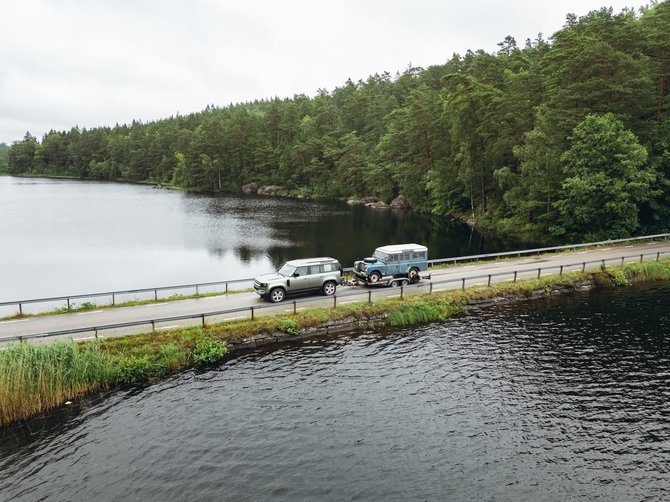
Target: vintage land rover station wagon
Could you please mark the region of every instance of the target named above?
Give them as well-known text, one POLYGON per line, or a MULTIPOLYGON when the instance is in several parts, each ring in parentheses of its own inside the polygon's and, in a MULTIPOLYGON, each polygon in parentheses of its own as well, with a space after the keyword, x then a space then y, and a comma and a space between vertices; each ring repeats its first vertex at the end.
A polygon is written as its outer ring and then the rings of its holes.
POLYGON ((413 281, 418 274, 428 269, 427 256, 427 247, 416 244, 400 244, 383 246, 376 249, 371 257, 355 262, 353 272, 356 278, 372 285, 387 277, 400 278, 406 278, 413 281))

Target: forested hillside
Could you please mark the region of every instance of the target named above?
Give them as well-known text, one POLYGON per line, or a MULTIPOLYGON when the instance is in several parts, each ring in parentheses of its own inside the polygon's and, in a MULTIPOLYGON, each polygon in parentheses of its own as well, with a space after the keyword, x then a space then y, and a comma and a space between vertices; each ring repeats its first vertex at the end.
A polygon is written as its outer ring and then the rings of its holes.
POLYGON ((615 237, 670 228, 670 1, 653 4, 640 13, 603 9, 578 19, 568 14, 565 26, 546 41, 542 36, 519 45, 508 36, 495 54, 479 51, 451 57, 446 63, 426 68, 409 68, 400 75, 380 74, 308 97, 299 94, 291 99, 271 99, 225 107, 209 106, 202 112, 151 122, 90 129, 49 132, 39 141, 30 135, 10 146, 9 171, 14 174, 68 175, 86 179, 152 181, 200 191, 239 191, 243 183, 285 185, 293 194, 329 198, 375 195, 387 201, 401 194, 419 211, 474 217, 479 223, 537 238, 583 239, 615 237))

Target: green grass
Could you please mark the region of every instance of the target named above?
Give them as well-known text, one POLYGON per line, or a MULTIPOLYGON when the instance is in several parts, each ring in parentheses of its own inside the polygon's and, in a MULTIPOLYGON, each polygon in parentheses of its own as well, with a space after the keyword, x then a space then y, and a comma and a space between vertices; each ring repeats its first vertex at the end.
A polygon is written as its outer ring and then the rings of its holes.
POLYGON ((253 339, 270 339, 285 334, 298 336, 311 330, 343 323, 363 328, 400 327, 442 321, 464 314, 468 303, 502 297, 530 297, 540 292, 548 295, 557 287, 571 287, 586 280, 605 286, 624 286, 635 282, 670 279, 670 259, 657 262, 645 262, 591 272, 578 272, 535 279, 441 292, 436 294, 379 300, 371 305, 365 301, 343 305, 335 309, 325 308, 310 309, 299 313, 228 322, 202 327, 182 328, 169 331, 141 334, 81 343, 19 344, 0 351, 0 425, 43 413, 68 401, 96 391, 154 381, 190 367, 215 364, 227 357, 229 345, 246 342, 253 339))

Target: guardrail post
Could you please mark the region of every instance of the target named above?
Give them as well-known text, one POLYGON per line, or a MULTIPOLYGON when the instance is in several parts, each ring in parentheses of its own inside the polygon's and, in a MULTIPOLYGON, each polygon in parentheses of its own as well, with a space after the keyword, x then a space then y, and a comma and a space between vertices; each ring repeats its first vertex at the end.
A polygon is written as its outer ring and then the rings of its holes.
POLYGON ((462 290, 466 289, 465 288, 465 283, 466 279, 464 278, 462 278, 462 290))
POLYGON ((429 294, 432 294, 433 290, 433 285, 432 280, 429 284, 429 294))
POLYGON ((372 304, 372 291, 370 290, 368 290, 368 300, 369 304, 372 304))
POLYGON ((67 310, 69 311, 71 309, 70 300, 71 299, 67 298, 67 310))
POLYGON ((225 284, 225 293, 227 294, 229 290, 229 284, 227 281, 225 284))
POLYGON ((333 296, 333 300, 334 304, 333 303, 333 308, 337 308, 337 296, 335 293, 333 296))
POLYGON ((606 267, 605 259, 602 260, 602 266, 601 264, 602 269, 605 269, 606 267))
POLYGON ((294 299, 293 304, 293 313, 296 314, 297 312, 297 303, 294 299))
POLYGON ((514 278, 513 282, 517 282, 517 277, 518 271, 514 271, 514 278))
POLYGON ((251 319, 254 320, 254 307, 252 307, 254 306, 250 307, 251 313, 251 319))
POLYGON ((563 270, 564 266, 562 264, 560 267, 559 276, 562 276, 563 274, 563 270))
POLYGON ((657 252, 657 256, 656 261, 659 261, 660 259, 660 252, 657 252))
POLYGON ((643 261, 643 256, 645 255, 641 254, 640 257, 640 263, 644 262, 643 261))
POLYGON ((586 262, 583 262, 582 267, 582 272, 586 272, 585 271, 586 262))
POLYGON ((488 287, 492 286, 491 285, 491 274, 489 274, 488 277, 488 287))
POLYGON ((541 267, 539 268, 538 269, 538 273, 537 278, 539 279, 541 275, 541 269, 542 271, 541 267))
POLYGON ((195 286, 196 296, 200 295, 199 294, 199 286, 197 285, 195 286))
POLYGON ((149 321, 151 322, 152 328, 152 332, 155 332, 155 321, 153 320, 149 321))
POLYGON ((621 264, 622 268, 624 266, 624 262, 625 258, 626 257, 622 256, 621 260, 621 264))
POLYGON ((21 303, 17 304, 19 305, 19 314, 22 315, 23 315, 22 306, 22 304, 21 303))
POLYGON ((400 299, 403 299, 404 297, 404 287, 401 283, 400 299))
POLYGON ((157 289, 154 289, 154 293, 155 301, 157 301, 157 289))
POLYGON ((115 293, 112 293, 112 306, 115 306, 115 293))
POLYGON ((95 339, 98 339, 98 331, 97 326, 94 330, 94 335, 95 339))
POLYGON ((205 323, 205 316, 204 312, 201 316, 202 321, 202 325, 204 328, 206 324, 205 323))

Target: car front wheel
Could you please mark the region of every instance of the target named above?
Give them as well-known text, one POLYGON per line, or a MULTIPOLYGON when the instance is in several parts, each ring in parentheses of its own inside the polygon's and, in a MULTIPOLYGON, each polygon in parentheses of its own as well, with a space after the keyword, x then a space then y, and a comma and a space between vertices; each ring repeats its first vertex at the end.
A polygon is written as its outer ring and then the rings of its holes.
POLYGON ((378 272, 372 272, 369 276, 369 282, 373 284, 378 283, 381 278, 381 274, 378 272))
POLYGON ((326 282, 323 286, 322 291, 324 295, 331 296, 336 293, 336 284, 333 282, 326 282))
POLYGON ((283 289, 279 288, 275 288, 270 292, 269 297, 270 301, 273 303, 277 303, 283 301, 285 297, 285 293, 283 289))

